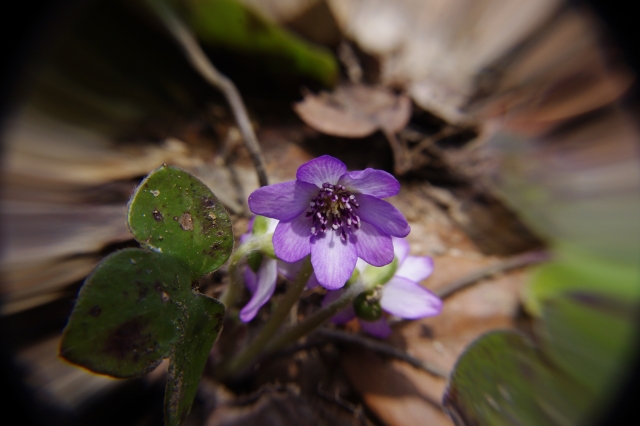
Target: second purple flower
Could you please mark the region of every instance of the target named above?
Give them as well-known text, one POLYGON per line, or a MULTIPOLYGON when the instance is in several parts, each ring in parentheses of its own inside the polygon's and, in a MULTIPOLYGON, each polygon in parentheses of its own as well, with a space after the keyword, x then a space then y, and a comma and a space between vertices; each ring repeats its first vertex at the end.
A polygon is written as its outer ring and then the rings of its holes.
POLYGON ((389 203, 381 199, 398 194, 400 183, 390 174, 381 170, 367 169, 361 171, 347 172, 346 165, 336 158, 326 155, 305 163, 297 170, 296 180, 259 188, 248 197, 249 207, 253 213, 279 220, 273 238, 275 255, 286 262, 295 262, 311 254, 311 260, 318 282, 328 290, 342 288, 353 272, 358 258, 374 266, 383 266, 393 261, 394 253, 391 236, 406 237, 411 229, 402 214, 389 203))

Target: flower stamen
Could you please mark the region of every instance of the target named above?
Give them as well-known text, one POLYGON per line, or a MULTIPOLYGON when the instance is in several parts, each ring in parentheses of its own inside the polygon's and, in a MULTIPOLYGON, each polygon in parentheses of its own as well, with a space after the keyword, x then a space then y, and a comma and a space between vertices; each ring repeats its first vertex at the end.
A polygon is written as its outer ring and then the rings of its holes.
POLYGON ((311 231, 312 235, 324 234, 330 228, 338 232, 342 241, 347 241, 347 231, 352 229, 352 225, 356 229, 360 228, 361 223, 359 218, 354 211, 360 207, 356 199, 355 195, 350 193, 343 185, 335 185, 328 183, 324 183, 318 194, 310 203, 310 211, 307 212, 306 217, 310 217, 312 222, 311 231))

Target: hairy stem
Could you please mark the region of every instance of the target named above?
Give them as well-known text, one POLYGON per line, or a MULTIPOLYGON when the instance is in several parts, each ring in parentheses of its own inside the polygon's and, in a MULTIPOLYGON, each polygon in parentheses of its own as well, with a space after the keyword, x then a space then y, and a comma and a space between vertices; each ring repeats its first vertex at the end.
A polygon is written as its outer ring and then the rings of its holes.
POLYGON ((229 377, 237 373, 242 370, 258 356, 269 342, 285 319, 287 318, 291 309, 298 300, 308 281, 313 271, 310 260, 310 256, 307 256, 295 280, 287 290, 282 300, 278 305, 275 311, 259 333, 241 352, 229 361, 222 364, 219 369, 219 377, 224 378, 229 377))
POLYGON ((326 321, 353 301, 354 298, 365 289, 363 282, 359 280, 347 288, 345 292, 336 300, 332 303, 320 309, 300 323, 289 328, 272 340, 266 347, 266 351, 270 352, 279 350, 288 345, 294 343, 300 338, 312 332, 326 321))
POLYGON ((147 0, 147 4, 154 10, 181 47, 190 63, 206 81, 222 92, 230 106, 242 136, 255 168, 260 186, 268 185, 264 158, 249 118, 246 108, 238 91, 233 82, 217 70, 207 57, 191 32, 162 1, 154 0, 147 0))

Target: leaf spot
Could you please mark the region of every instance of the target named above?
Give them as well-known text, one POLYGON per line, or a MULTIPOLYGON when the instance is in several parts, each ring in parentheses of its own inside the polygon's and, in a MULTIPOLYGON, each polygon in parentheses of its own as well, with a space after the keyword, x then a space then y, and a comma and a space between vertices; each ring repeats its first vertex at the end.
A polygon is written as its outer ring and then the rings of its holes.
POLYGON ((163 219, 163 215, 157 210, 153 210, 152 212, 153 216, 156 221, 162 221, 163 219))
POLYGON ((181 216, 179 220, 179 223, 182 229, 186 231, 190 231, 193 230, 193 222, 191 214, 188 212, 184 212, 181 216))
POLYGON ((114 357, 121 360, 129 359, 135 362, 139 362, 139 350, 153 346, 150 333, 144 333, 149 324, 138 318, 134 318, 122 324, 113 330, 106 339, 104 351, 114 357))
POLYGON ((155 197, 159 196, 160 195, 160 191, 158 190, 151 190, 150 193, 155 197))

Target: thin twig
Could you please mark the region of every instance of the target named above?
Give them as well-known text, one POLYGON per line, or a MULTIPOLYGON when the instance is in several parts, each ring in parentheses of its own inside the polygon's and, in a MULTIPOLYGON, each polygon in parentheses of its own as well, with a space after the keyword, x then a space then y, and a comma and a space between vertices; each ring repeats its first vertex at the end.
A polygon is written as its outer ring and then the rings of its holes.
POLYGON ((474 272, 459 279, 451 283, 440 289, 434 290, 435 294, 442 299, 450 296, 454 293, 475 283, 483 279, 499 273, 514 269, 547 261, 550 259, 550 254, 546 251, 533 251, 512 257, 503 261, 497 262, 489 266, 474 272))
POLYGON ((416 368, 440 378, 447 378, 449 374, 446 370, 428 362, 420 360, 399 349, 384 343, 356 334, 349 333, 334 329, 322 328, 314 333, 330 339, 340 341, 344 343, 362 347, 377 353, 395 358, 405 362, 416 368))
POLYGON ((207 57, 191 32, 162 1, 148 0, 146 1, 158 15, 179 44, 192 65, 205 80, 222 92, 230 106, 240 131, 255 168, 260 186, 268 185, 264 158, 249 118, 246 108, 238 91, 233 82, 217 70, 207 57))
POLYGON ((459 129, 453 126, 447 126, 442 129, 436 133, 423 139, 415 146, 410 149, 410 156, 412 157, 419 154, 422 150, 429 147, 438 141, 452 135, 459 129))
POLYGON ((408 150, 405 143, 397 138, 394 132, 383 129, 383 133, 387 139, 391 147, 394 159, 394 172, 398 175, 402 175, 409 171, 412 167, 412 162, 411 158, 408 154, 408 150))

